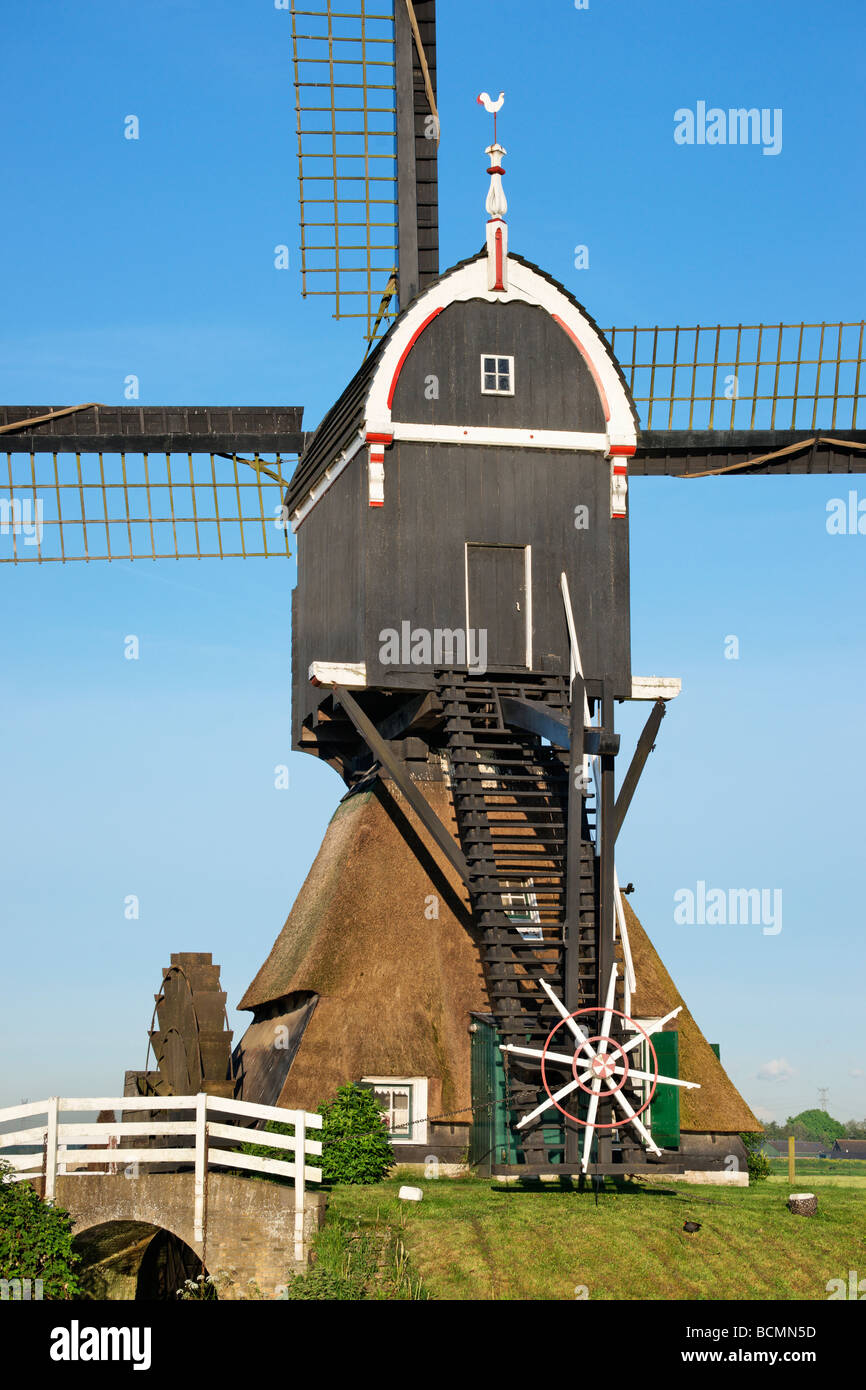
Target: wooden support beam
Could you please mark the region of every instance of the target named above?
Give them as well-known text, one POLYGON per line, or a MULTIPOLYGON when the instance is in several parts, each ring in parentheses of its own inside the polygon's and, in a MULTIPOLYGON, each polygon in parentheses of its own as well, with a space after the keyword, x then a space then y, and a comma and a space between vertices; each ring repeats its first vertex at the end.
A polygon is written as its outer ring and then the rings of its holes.
MULTIPOLYGON (((579 938, 581 855, 584 800, 587 790, 583 780, 584 762, 581 754, 576 754, 569 769, 566 875, 566 911, 564 931, 565 944, 564 1003, 569 1011, 579 1008, 578 943, 579 938)), ((585 690, 583 677, 577 674, 571 683, 570 730, 571 747, 582 749, 584 730, 585 690)))
POLYGON ((108 406, 96 404, 73 410, 65 406, 0 406, 0 439, 4 452, 90 452, 163 453, 300 454, 306 444, 302 427, 303 407, 108 406))
POLYGON ((376 726, 382 738, 386 740, 393 740, 403 738, 410 731, 419 727, 427 727, 434 722, 436 714, 442 711, 432 693, 423 693, 411 698, 376 726))
POLYGON ((630 477, 671 475, 685 477, 704 474, 717 470, 724 476, 737 477, 746 474, 856 474, 866 472, 866 430, 840 427, 828 432, 800 430, 693 430, 642 431, 636 455, 629 459, 628 469, 630 477))
MULTIPOLYGON (((584 783, 585 759, 576 750, 570 761, 569 778, 566 868, 566 911, 564 927, 564 982, 563 1001, 569 1011, 576 1011, 580 1006, 579 959, 580 903, 584 799, 588 789, 584 783)), ((572 680, 570 714, 570 747, 575 750, 583 749, 585 731, 584 719, 586 703, 584 678, 577 673, 572 680)), ((577 1166, 580 1161, 580 1135, 575 1125, 566 1120, 565 1139, 565 1162, 577 1166)))
MULTIPOLYGON (((502 697, 500 703, 501 711, 504 722, 512 727, 527 731, 548 740, 552 745, 566 749, 573 747, 571 728, 564 722, 559 720, 539 704, 516 697, 502 697)), ((595 756, 608 753, 614 755, 619 751, 620 737, 603 729, 587 726, 582 717, 580 723, 582 744, 584 755, 595 756)), ((581 688, 585 699, 586 684, 581 677, 581 688)))
MULTIPOLYGON (((599 822, 600 896, 598 955, 598 999, 602 1004, 614 964, 615 878, 615 845, 614 822, 615 800, 615 755, 609 752, 600 756, 601 769, 600 782, 601 801, 599 822)), ((614 683, 612 677, 605 675, 601 706, 601 725, 606 734, 612 735, 614 730, 614 683)), ((609 1131, 599 1132, 597 1139, 598 1162, 603 1165, 611 1161, 611 1139, 609 1131)))
POLYGON ((613 837, 617 838, 641 776, 656 739, 661 721, 667 712, 664 700, 660 698, 655 703, 639 739, 632 759, 615 804, 613 816, 613 837))
MULTIPOLYGON (((500 702, 503 721, 515 728, 529 732, 546 739, 555 746, 568 749, 570 745, 570 735, 569 726, 564 722, 557 719, 544 707, 538 703, 511 696, 503 696, 500 702)), ((581 729, 583 728, 582 711, 581 712, 581 729)))
POLYGON ((447 828, 435 813, 413 782, 405 763, 399 759, 355 700, 343 687, 334 685, 334 694, 363 740, 396 784, 419 819, 465 883, 469 885, 469 871, 464 856, 447 828))
POLYGON ((398 296, 400 310, 404 309, 418 293, 420 287, 419 266, 414 69, 414 42, 408 10, 404 0, 399 0, 394 9, 395 88, 398 221, 398 296))

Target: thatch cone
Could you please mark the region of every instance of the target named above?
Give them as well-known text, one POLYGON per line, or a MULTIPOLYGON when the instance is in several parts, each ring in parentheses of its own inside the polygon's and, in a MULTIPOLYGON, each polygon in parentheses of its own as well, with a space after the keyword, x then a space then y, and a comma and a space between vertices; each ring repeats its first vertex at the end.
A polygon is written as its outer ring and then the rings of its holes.
MULTIPOLYGON (((448 1125, 471 1122, 470 1022, 472 1013, 491 1011, 467 895, 456 873, 417 821, 394 784, 386 779, 343 800, 330 823, 320 850, 283 929, 238 1007, 255 1013, 242 1043, 245 1098, 311 1110, 345 1083, 367 1076, 428 1078, 428 1116, 446 1115, 448 1125), (275 1024, 285 1023, 295 1040, 293 1047, 274 1051, 275 1024)), ((682 1005, 678 1020, 680 1073, 701 1087, 681 1093, 681 1131, 704 1136, 759 1131, 760 1123, 735 1088, 696 1023, 628 902, 625 909, 638 983, 634 1010, 642 1017, 660 1017, 682 1005)), ((416 787, 457 839, 456 819, 447 781, 417 779, 416 787)))
POLYGON ((817 1197, 809 1192, 790 1195, 787 1204, 789 1210, 794 1214, 805 1216, 813 1216, 817 1214, 818 1206, 817 1197))

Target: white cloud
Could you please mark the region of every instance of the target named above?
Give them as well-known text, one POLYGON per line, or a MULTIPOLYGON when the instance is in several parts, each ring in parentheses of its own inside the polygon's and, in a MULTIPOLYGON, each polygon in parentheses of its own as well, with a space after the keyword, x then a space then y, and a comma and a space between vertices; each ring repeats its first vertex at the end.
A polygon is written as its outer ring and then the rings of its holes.
POLYGON ((764 1121, 775 1121, 776 1117, 775 1113, 766 1107, 755 1104, 752 1108, 753 1112, 758 1119, 764 1121))
POLYGON ((862 1078, 866 1073, 862 1068, 856 1067, 851 1069, 849 1073, 850 1077, 857 1079, 862 1078))
POLYGON ((794 1076, 795 1070, 785 1058, 770 1059, 760 1066, 757 1073, 757 1079, 767 1081, 785 1081, 794 1076))

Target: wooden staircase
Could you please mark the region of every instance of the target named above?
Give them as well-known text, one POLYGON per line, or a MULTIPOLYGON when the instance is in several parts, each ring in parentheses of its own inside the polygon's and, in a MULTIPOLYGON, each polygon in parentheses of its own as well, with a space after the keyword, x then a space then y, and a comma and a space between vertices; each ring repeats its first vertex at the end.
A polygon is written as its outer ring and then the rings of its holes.
MULTIPOLYGON (((500 702, 506 695, 537 703, 555 718, 568 724, 568 690, 564 678, 548 675, 474 677, 458 671, 438 675, 438 694, 443 703, 453 799, 462 850, 468 866, 470 899, 478 929, 490 1004, 502 1042, 540 1047, 560 1017, 537 981, 542 975, 562 999, 565 993, 566 948, 577 951, 577 999, 568 1000, 570 1010, 597 1004, 598 873, 591 802, 583 800, 578 911, 570 913, 570 937, 566 922, 569 754, 505 723, 500 702)), ((518 1112, 534 1107, 538 1093, 538 1068, 509 1058, 510 1097, 518 1112)), ((543 1132, 560 1118, 554 1110, 522 1137, 527 1161, 542 1161, 543 1132)))

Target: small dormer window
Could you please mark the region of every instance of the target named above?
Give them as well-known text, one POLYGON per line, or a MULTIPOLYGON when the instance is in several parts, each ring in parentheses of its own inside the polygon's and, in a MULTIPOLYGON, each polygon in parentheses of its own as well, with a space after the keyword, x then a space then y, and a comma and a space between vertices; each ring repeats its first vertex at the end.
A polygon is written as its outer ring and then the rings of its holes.
POLYGON ((481 360, 481 388, 483 394, 491 394, 514 395, 514 356, 482 355, 481 360))

